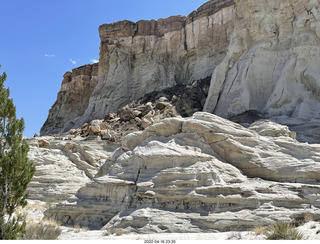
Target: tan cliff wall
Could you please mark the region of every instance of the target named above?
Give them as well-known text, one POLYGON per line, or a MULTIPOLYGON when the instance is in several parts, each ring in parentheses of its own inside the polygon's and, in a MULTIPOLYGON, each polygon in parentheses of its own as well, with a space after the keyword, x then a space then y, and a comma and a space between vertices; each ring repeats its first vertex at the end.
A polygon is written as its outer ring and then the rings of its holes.
POLYGON ((97 83, 92 92, 83 94, 88 101, 75 106, 76 112, 65 112, 65 98, 58 100, 49 113, 49 122, 43 126, 41 133, 46 134, 66 131, 72 127, 79 127, 85 122, 95 119, 100 119, 111 112, 115 112, 121 107, 147 93, 180 84, 189 84, 196 80, 212 77, 209 93, 203 110, 226 118, 230 118, 250 110, 257 110, 266 117, 280 123, 288 124, 291 129, 298 132, 298 139, 311 142, 320 141, 320 109, 320 66, 320 4, 318 0, 285 0, 281 1, 271 0, 211 0, 187 16, 173 16, 166 19, 132 22, 126 20, 100 26, 99 31, 101 42, 97 83))
POLYGON ((70 72, 65 73, 63 79, 60 90, 57 96, 57 99, 50 110, 48 117, 41 130, 41 134, 45 134, 58 133, 63 130, 67 130, 73 127, 74 124, 72 120, 80 116, 82 116, 89 104, 89 99, 93 91, 97 84, 98 80, 98 64, 94 64, 90 65, 87 65, 74 69, 70 72))
POLYGON ((217 6, 211 11, 201 11, 192 13, 188 17, 174 16, 156 21, 140 21, 136 23, 125 21, 100 26, 99 30, 101 39, 100 56, 100 67, 99 72, 101 80, 93 94, 90 102, 95 105, 95 116, 97 117, 116 110, 131 101, 140 97, 146 93, 172 86, 178 83, 187 83, 211 76, 213 70, 221 61, 226 54, 230 34, 233 30, 233 24, 234 10, 233 1, 217 1, 225 3, 221 6, 207 4, 207 7, 217 6))
MULTIPOLYGON (((92 92, 87 91, 80 95, 89 101, 72 107, 77 111, 73 111, 70 105, 66 111, 65 104, 69 98, 58 98, 49 112, 48 120, 41 129, 42 135, 67 131, 72 127, 79 127, 83 123, 96 118, 103 118, 110 112, 116 112, 119 108, 149 92, 173 86, 177 84, 185 84, 211 76, 214 69, 225 57, 231 33, 233 32, 233 20, 235 12, 233 0, 213 0, 206 3, 186 17, 182 16, 174 16, 164 19, 146 21, 142 20, 136 23, 126 20, 100 26, 99 31, 101 41, 100 50, 99 69, 97 83, 92 92)), ((63 93, 65 97, 72 96, 72 93, 63 93)))

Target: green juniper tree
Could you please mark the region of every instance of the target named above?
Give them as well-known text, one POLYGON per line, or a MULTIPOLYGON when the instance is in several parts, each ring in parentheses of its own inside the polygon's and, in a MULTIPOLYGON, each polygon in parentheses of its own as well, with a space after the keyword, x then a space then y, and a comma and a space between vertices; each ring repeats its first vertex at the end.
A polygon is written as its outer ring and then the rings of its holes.
POLYGON ((4 87, 4 83, 7 77, 5 71, 0 77, 0 239, 19 239, 25 232, 26 223, 25 220, 25 215, 15 213, 15 210, 19 207, 25 207, 27 203, 27 199, 28 195, 26 191, 27 187, 33 176, 35 171, 35 167, 33 163, 28 160, 27 154, 29 150, 28 144, 23 139, 24 121, 22 117, 20 120, 16 118, 16 109, 11 98, 9 98, 9 89, 4 87))

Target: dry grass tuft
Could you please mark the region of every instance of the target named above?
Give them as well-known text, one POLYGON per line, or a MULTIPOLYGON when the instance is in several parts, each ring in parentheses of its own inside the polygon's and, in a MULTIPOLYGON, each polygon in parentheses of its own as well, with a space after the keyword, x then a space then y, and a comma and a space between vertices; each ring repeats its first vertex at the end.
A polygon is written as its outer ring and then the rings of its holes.
POLYGON ((282 222, 277 222, 270 226, 266 234, 267 238, 267 240, 303 240, 307 238, 292 225, 293 224, 282 222))
POLYGON ((74 227, 75 230, 73 231, 76 233, 80 233, 81 230, 80 225, 76 224, 74 227))
POLYGON ((55 240, 59 237, 62 232, 62 231, 59 224, 52 220, 47 220, 49 221, 41 221, 38 223, 32 222, 34 223, 29 223, 27 224, 26 233, 23 237, 22 240, 55 240))

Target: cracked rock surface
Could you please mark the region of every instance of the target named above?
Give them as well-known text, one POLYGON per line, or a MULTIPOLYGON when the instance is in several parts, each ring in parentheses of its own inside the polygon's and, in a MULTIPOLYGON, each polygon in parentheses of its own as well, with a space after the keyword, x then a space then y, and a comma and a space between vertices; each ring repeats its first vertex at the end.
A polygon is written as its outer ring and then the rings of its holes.
POLYGON ((46 211, 44 216, 61 221, 65 224, 76 224, 98 229, 104 227, 105 229, 116 228, 139 233, 155 233, 204 232, 237 230, 242 231, 269 224, 275 221, 290 221, 299 220, 309 213, 315 220, 320 218, 320 173, 320 146, 297 142, 288 128, 269 121, 260 121, 253 124, 251 129, 211 114, 199 112, 188 118, 168 118, 141 131, 127 135, 123 140, 121 146, 110 155, 95 177, 81 187, 73 198, 46 211), (272 127, 272 134, 260 129, 272 127))
POLYGON ((61 135, 59 136, 51 136, 31 138, 27 139, 30 149, 28 156, 30 160, 34 162, 36 167, 36 172, 29 186, 29 199, 40 200, 46 202, 57 202, 69 199, 74 196, 79 188, 89 182, 95 175, 108 157, 117 146, 117 144, 112 144, 98 140, 91 140, 87 138, 73 138, 69 135, 61 135), (45 148, 43 145, 42 140, 49 142, 45 148))

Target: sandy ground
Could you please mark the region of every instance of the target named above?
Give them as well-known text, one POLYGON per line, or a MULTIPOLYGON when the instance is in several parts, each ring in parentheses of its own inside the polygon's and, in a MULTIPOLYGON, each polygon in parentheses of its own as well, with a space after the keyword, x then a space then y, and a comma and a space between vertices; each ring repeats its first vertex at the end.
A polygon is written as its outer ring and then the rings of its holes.
POLYGON ((264 240, 263 236, 258 236, 253 233, 247 232, 236 232, 214 233, 174 233, 170 234, 166 233, 162 234, 145 234, 141 235, 135 234, 125 234, 120 236, 112 235, 106 235, 104 231, 89 231, 83 230, 67 229, 63 227, 63 231, 58 240, 112 240, 116 241, 121 240, 157 240, 161 241, 162 240, 168 243, 179 240, 181 241, 198 240, 260 240, 264 240))
MULTIPOLYGON (((123 240, 152 240, 154 244, 158 244, 155 240, 160 240, 166 241, 163 243, 172 243, 173 240, 187 241, 194 240, 265 240, 265 235, 257 235, 253 232, 235 232, 213 233, 191 233, 153 234, 145 234, 141 235, 135 234, 124 234, 120 236, 112 235, 106 235, 106 231, 90 231, 81 229, 77 229, 62 227, 63 231, 58 240, 112 240, 116 241, 123 240)), ((320 240, 320 223, 318 222, 311 221, 297 228, 299 231, 304 234, 307 240, 320 240)), ((158 242, 160 244, 162 243, 158 242)))
MULTIPOLYGON (((265 235, 257 235, 253 232, 234 232, 212 233, 174 233, 170 234, 166 233, 162 234, 123 234, 118 236, 114 235, 107 235, 105 230, 98 230, 94 231, 83 228, 73 228, 61 226, 62 232, 58 239, 59 240, 108 240, 117 242, 123 240, 150 240, 149 244, 174 244, 172 241, 183 241, 198 240, 265 240, 265 235), (159 239, 159 242, 155 241, 159 239)), ((47 204, 37 201, 29 201, 29 205, 25 208, 28 214, 27 222, 39 222, 43 217, 43 211, 47 208, 47 204)), ((299 227, 298 230, 305 235, 307 240, 320 240, 320 222, 310 221, 299 227)), ((148 244, 145 242, 138 242, 141 243, 148 244)))

